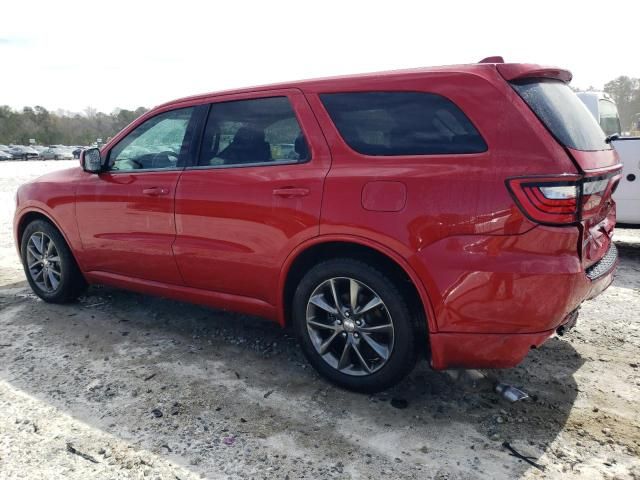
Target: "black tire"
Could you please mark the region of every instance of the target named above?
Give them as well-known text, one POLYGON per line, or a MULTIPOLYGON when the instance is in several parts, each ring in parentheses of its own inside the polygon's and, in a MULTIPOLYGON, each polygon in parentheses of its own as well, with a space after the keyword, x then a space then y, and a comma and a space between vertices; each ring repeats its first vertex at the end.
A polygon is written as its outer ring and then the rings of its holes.
POLYGON ((21 239, 21 257, 26 277, 34 293, 43 300, 50 303, 66 303, 74 301, 85 291, 87 284, 65 240, 56 227, 47 221, 38 219, 33 221, 26 226, 21 239), (45 290, 38 285, 32 276, 27 263, 27 248, 29 240, 33 235, 41 233, 45 235, 53 242, 58 254, 59 260, 60 279, 56 288, 49 291, 45 290))
POLYGON ((371 393, 387 389, 402 380, 415 366, 417 355, 416 334, 407 301, 390 278, 375 268, 358 260, 347 258, 339 258, 322 262, 310 269, 301 280, 294 295, 292 309, 293 326, 304 354, 313 367, 323 376, 340 387, 358 392, 371 393), (365 285, 381 299, 393 325, 393 344, 390 355, 384 364, 372 373, 356 376, 342 372, 327 362, 316 349, 307 327, 307 306, 312 294, 325 282, 333 278, 351 278, 365 285))

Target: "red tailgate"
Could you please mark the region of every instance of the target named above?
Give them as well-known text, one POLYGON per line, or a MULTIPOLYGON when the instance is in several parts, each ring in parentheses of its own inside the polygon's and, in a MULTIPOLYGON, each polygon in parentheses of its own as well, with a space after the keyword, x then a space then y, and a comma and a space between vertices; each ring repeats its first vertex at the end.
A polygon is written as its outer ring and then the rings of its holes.
POLYGON ((609 250, 616 220, 615 204, 612 195, 618 185, 621 174, 621 166, 617 160, 617 155, 614 150, 605 152, 610 155, 603 155, 604 152, 579 152, 580 164, 601 162, 612 165, 605 168, 585 170, 585 177, 582 183, 581 219, 582 237, 582 264, 587 268, 603 258, 609 250), (598 159, 588 158, 588 154, 594 154, 598 159))

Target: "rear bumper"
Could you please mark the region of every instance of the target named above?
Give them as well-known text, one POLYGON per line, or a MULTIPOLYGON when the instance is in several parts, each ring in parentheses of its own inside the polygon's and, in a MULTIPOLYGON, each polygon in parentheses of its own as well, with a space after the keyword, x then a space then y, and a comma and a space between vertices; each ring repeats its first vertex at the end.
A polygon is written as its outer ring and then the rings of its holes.
MULTIPOLYGON (((600 294, 612 283, 617 263, 617 248, 612 244, 607 253, 602 259, 585 271, 578 266, 579 258, 573 253, 574 262, 566 263, 567 255, 558 255, 555 262, 548 256, 542 254, 533 260, 543 263, 548 272, 524 272, 500 268, 499 272, 482 271, 456 277, 460 279, 479 277, 465 292, 460 292, 458 283, 456 297, 445 297, 445 306, 439 310, 446 315, 437 318, 440 330, 430 333, 431 362, 434 369, 461 368, 510 368, 520 363, 531 349, 540 346, 565 323, 568 329, 573 313, 582 302, 600 294), (495 278, 501 281, 496 285, 495 278)), ((526 267, 526 263, 516 262, 509 266, 514 269, 526 267)))
POLYGON ((511 368, 520 363, 532 348, 536 348, 546 341, 556 331, 552 330, 530 334, 491 334, 469 333, 440 333, 431 335, 431 363, 433 368, 437 370, 456 368, 511 368))
MULTIPOLYGON (((588 294, 585 299, 586 300, 594 298, 608 288, 614 280, 615 271, 618 264, 618 258, 617 249, 613 243, 612 244, 606 256, 599 262, 589 269, 590 270, 599 265, 605 261, 610 262, 606 269, 607 270, 600 269, 596 269, 593 273, 597 272, 597 277, 590 278, 590 289, 588 294), (612 251, 615 253, 615 259, 612 261, 607 259, 612 251)), ((589 270, 586 274, 589 275, 589 270)))
MULTIPOLYGON (((522 362, 530 350, 538 347, 557 332, 561 334, 575 326, 577 317, 577 311, 573 311, 564 317, 555 328, 541 332, 508 334, 504 333, 496 334, 470 333, 436 333, 430 335, 431 367, 438 370, 457 368, 512 368, 522 362)), ((591 299, 603 292, 613 281, 617 261, 607 272, 591 283, 591 287, 586 299, 591 299)))

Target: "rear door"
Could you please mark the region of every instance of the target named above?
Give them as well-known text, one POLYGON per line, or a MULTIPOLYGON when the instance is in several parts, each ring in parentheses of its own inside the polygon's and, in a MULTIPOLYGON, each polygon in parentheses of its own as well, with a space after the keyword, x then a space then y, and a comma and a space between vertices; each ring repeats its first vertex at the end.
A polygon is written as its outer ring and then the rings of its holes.
POLYGON ((211 106, 203 132, 199 158, 194 165, 186 168, 179 181, 176 193, 176 217, 177 235, 173 250, 178 265, 186 284, 192 287, 258 299, 274 305, 277 301, 277 285, 282 264, 293 248, 318 233, 324 179, 330 166, 329 150, 313 114, 302 93, 293 88, 248 94, 222 96, 211 106))
POLYGON ((103 272, 172 284, 183 284, 170 248, 175 240, 174 196, 178 179, 190 154, 191 132, 194 124, 192 120, 194 108, 189 107, 160 113, 139 125, 108 151, 109 170, 98 175, 89 174, 77 184, 76 215, 84 251, 83 259, 89 271, 103 272))

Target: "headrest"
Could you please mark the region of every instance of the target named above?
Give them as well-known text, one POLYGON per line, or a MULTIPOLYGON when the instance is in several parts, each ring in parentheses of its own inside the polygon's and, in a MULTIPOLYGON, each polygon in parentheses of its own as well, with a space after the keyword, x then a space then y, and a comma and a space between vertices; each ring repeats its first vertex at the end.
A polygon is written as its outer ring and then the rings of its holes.
POLYGON ((309 148, 303 133, 300 133, 296 138, 294 143, 294 147, 295 151, 298 155, 300 160, 305 160, 309 158, 309 148))
POLYGON ((234 137, 233 142, 243 144, 253 144, 265 141, 265 134, 263 130, 259 130, 255 128, 245 126, 238 129, 234 137))

